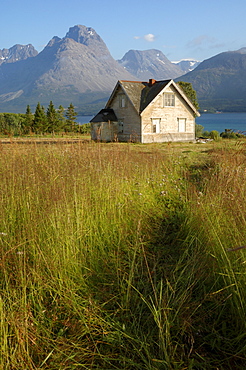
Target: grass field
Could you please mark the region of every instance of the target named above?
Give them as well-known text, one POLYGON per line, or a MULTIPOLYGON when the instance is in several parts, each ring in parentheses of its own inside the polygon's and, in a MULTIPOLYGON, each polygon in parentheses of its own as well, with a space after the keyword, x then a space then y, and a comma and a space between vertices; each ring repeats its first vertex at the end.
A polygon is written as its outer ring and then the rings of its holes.
POLYGON ((145 370, 180 369, 246 369, 246 291, 245 287, 246 249, 246 141, 224 141, 204 144, 109 144, 67 140, 44 142, 31 141, 19 143, 11 139, 9 143, 0 142, 0 265, 0 369, 5 370, 136 369, 145 370))

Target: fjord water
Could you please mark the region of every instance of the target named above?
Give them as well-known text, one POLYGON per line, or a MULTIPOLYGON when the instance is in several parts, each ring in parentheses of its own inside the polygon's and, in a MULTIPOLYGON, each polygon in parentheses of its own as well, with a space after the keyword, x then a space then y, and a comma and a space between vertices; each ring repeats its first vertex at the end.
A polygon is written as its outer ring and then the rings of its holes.
POLYGON ((242 133, 246 134, 246 113, 219 113, 215 114, 203 113, 205 114, 201 114, 201 116, 196 118, 196 124, 199 124, 203 126, 205 131, 209 131, 215 130, 219 132, 220 133, 225 131, 225 129, 230 129, 236 132, 242 133))
MULTIPOLYGON (((246 134, 246 113, 219 113, 215 114, 205 113, 196 118, 196 123, 202 125, 205 131, 209 131, 215 130, 220 133, 225 131, 225 129, 230 129, 234 131, 234 132, 238 132, 246 134)), ((77 122, 80 124, 88 123, 94 116, 77 116, 77 122)))
POLYGON ((89 115, 91 116, 77 116, 77 123, 79 124, 83 124, 91 122, 89 121, 95 116, 89 115))

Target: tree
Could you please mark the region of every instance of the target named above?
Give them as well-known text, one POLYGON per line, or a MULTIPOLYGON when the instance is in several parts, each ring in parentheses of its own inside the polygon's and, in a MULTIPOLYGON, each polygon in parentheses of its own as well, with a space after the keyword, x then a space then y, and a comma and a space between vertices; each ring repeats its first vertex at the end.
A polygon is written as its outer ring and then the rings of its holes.
POLYGON ((195 127, 195 136, 197 137, 201 137, 203 136, 204 128, 202 125, 198 124, 196 124, 195 127))
POLYGON ((65 110, 65 108, 61 105, 60 105, 57 112, 57 115, 59 123, 59 127, 62 131, 65 127, 65 123, 66 121, 64 116, 65 110))
POLYGON ((191 83, 180 81, 176 83, 179 85, 179 86, 184 92, 189 99, 195 107, 198 111, 199 109, 199 105, 196 92, 193 88, 191 83))
POLYGON ((47 122, 44 108, 38 101, 38 104, 37 104, 34 116, 33 125, 33 131, 38 134, 43 133, 47 130, 46 129, 47 122))
POLYGON ((33 121, 34 117, 31 111, 30 106, 31 105, 27 105, 25 116, 23 124, 23 133, 26 134, 30 133, 30 132, 32 129, 33 125, 33 121))
POLYGON ((58 116, 53 103, 54 102, 50 101, 49 106, 48 106, 46 115, 47 117, 47 131, 51 133, 53 133, 59 131, 59 121, 58 116))
POLYGON ((70 103, 69 107, 68 107, 65 115, 67 119, 66 122, 67 122, 66 129, 67 131, 71 131, 73 132, 75 131, 76 123, 77 112, 75 112, 75 109, 72 103, 70 103))
POLYGON ((20 135, 22 132, 22 127, 24 119, 22 114, 8 113, 2 113, 0 119, 0 128, 1 132, 5 134, 10 136, 15 135, 20 135))

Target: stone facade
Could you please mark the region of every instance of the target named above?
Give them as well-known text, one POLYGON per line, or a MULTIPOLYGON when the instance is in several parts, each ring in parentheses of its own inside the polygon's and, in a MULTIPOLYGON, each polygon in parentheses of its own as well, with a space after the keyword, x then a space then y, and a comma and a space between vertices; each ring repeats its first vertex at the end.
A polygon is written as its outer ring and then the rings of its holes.
POLYGON ((92 134, 92 140, 98 139, 102 141, 130 141, 146 143, 177 141, 195 141, 195 117, 199 114, 184 93, 173 80, 160 81, 150 80, 149 82, 119 81, 111 95, 104 111, 109 111, 114 113, 115 117, 114 121, 98 122, 98 115, 91 120, 92 134))
POLYGON ((116 92, 110 104, 110 108, 113 109, 117 117, 120 126, 118 132, 118 141, 128 141, 141 142, 141 118, 123 90, 122 87, 119 87, 116 92), (124 104, 122 104, 124 98, 125 100, 124 104))
POLYGON ((195 120, 194 113, 181 96, 172 86, 170 86, 158 95, 154 101, 148 105, 141 115, 142 137, 141 142, 145 143, 158 142, 181 141, 191 141, 195 140, 195 120), (164 106, 164 94, 174 94, 174 106, 164 106), (159 128, 157 133, 156 127, 154 130, 153 125, 158 124, 159 119, 159 128), (182 121, 182 127, 180 124, 182 121))

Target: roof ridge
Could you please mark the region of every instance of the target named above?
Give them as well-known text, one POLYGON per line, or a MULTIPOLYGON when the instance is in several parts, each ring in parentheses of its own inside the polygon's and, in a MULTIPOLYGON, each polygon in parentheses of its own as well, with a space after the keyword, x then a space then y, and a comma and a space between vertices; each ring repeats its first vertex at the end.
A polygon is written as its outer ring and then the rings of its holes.
MULTIPOLYGON (((119 80, 119 82, 124 82, 139 83, 149 83, 149 81, 139 81, 125 80, 119 80)), ((164 80, 155 80, 155 83, 159 83, 173 80, 171 79, 166 79, 164 80)))
POLYGON ((139 81, 125 80, 118 80, 121 82, 125 82, 138 83, 147 83, 147 81, 139 81))

